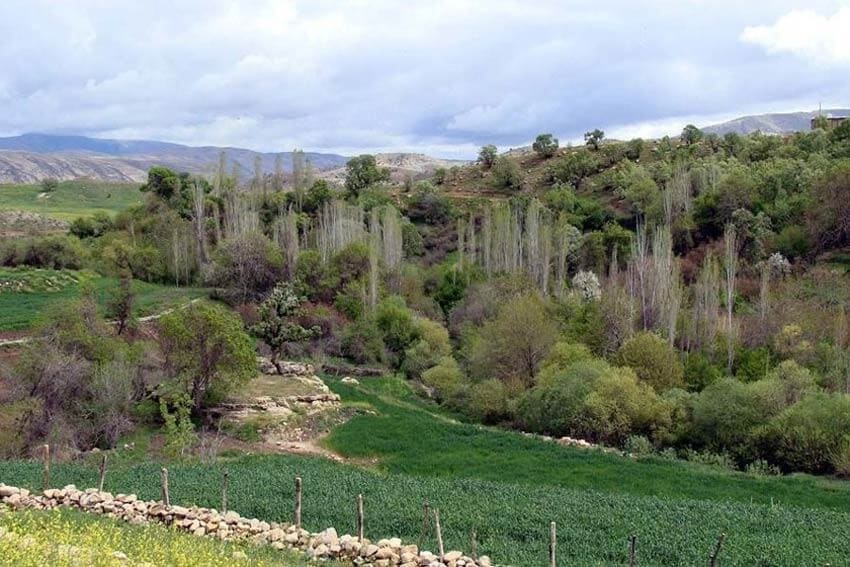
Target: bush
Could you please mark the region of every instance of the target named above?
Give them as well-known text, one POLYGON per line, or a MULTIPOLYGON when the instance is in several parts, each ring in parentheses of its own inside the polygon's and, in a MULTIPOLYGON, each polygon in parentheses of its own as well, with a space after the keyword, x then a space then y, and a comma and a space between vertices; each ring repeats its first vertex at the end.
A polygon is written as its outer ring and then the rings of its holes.
POLYGON ((437 400, 442 402, 447 400, 456 394, 462 386, 464 380, 464 376, 457 363, 454 358, 449 356, 441 358, 439 364, 422 373, 422 383, 432 389, 437 400))
POLYGON ((770 421, 761 436, 763 445, 770 452, 771 460, 785 470, 802 471, 817 473, 832 472, 837 470, 837 466, 846 466, 847 442, 850 437, 850 396, 842 394, 815 393, 805 397, 799 402, 789 407, 770 421))
POLYGON ((654 454, 655 452, 653 445, 645 436, 639 435, 630 435, 627 439, 624 445, 624 451, 635 457, 639 457, 648 456, 654 454))
POLYGON ((444 326, 438 322, 423 318, 417 318, 415 322, 417 334, 419 338, 412 346, 406 349, 402 369, 410 378, 419 378, 425 370, 437 364, 442 358, 451 354, 451 346, 448 333, 444 326))
POLYGON ((79 239, 72 236, 52 235, 20 240, 7 240, 0 243, 0 264, 7 266, 26 266, 55 269, 82 269, 87 256, 86 251, 79 239))
POLYGON ((382 335, 383 341, 392 352, 400 354, 416 340, 418 332, 413 313, 407 306, 403 298, 399 296, 390 296, 381 301, 378 305, 375 312, 375 322, 382 335))
POLYGON ((491 183, 494 188, 502 190, 518 190, 522 188, 523 178, 521 170, 514 160, 506 156, 500 156, 494 163, 491 169, 491 183))
POLYGON ((91 217, 79 217, 72 222, 69 228, 69 232, 73 235, 81 239, 88 238, 95 238, 101 236, 114 227, 111 219, 106 213, 100 212, 91 217))
POLYGON ((554 156, 557 151, 559 146, 559 142, 557 138, 554 138, 552 134, 547 133, 538 135, 535 141, 532 145, 532 149, 539 155, 542 157, 547 158, 554 156))
POLYGON ((385 346, 380 329, 372 318, 364 317, 350 324, 344 329, 341 344, 342 354, 359 364, 373 364, 385 361, 385 346))
POLYGON ((508 392, 504 383, 495 379, 491 379, 475 384, 470 388, 468 406, 469 413, 478 419, 486 423, 496 423, 509 417, 508 400, 508 392))
POLYGON ((213 264, 209 279, 209 284, 222 289, 222 295, 227 299, 236 303, 244 303, 252 299, 257 299, 274 286, 282 274, 283 258, 279 248, 261 233, 251 233, 231 238, 224 241, 213 256, 213 264))
POLYGON ((718 381, 724 376, 724 371, 718 366, 712 363, 707 356, 698 352, 693 352, 687 354, 683 371, 683 375, 686 386, 689 391, 697 392, 702 391, 705 387, 718 381))
POLYGON ((658 392, 683 386, 683 366, 674 348, 656 334, 649 332, 640 332, 628 339, 621 347, 617 357, 618 362, 633 369, 641 380, 651 385, 658 392))

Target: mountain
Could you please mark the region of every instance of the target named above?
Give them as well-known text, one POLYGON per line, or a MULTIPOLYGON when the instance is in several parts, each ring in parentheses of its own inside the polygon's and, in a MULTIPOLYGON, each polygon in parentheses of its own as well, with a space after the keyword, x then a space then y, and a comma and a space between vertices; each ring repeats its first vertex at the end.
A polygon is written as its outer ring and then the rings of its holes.
MULTIPOLYGON (((388 168, 394 181, 402 181, 409 176, 413 180, 423 179, 432 175, 435 170, 440 167, 447 168, 468 164, 468 161, 437 158, 418 153, 377 153, 375 157, 377 166, 388 168)), ((346 171, 344 166, 320 172, 319 177, 339 183, 344 181, 346 171)))
MULTIPOLYGON (((767 134, 780 134, 811 130, 811 119, 817 116, 820 111, 810 111, 808 112, 778 113, 744 116, 722 123, 701 128, 706 133, 713 133, 721 135, 731 132, 742 134, 748 134, 758 131, 767 134)), ((823 115, 846 116, 850 115, 850 109, 823 109, 823 115)))
MULTIPOLYGON (((210 172, 218 161, 220 152, 225 151, 229 161, 228 168, 237 162, 246 176, 253 172, 255 157, 261 156, 265 173, 273 172, 276 159, 280 155, 284 171, 291 171, 292 152, 265 153, 239 148, 207 146, 196 147, 157 141, 100 139, 91 137, 44 134, 24 134, 19 136, 0 138, 0 182, 33 183, 45 178, 70 179, 82 177, 114 181, 143 181, 150 166, 161 165, 177 170, 198 173, 210 172)), ((310 152, 304 152, 304 156, 319 172, 344 166, 348 158, 342 155, 310 152)))

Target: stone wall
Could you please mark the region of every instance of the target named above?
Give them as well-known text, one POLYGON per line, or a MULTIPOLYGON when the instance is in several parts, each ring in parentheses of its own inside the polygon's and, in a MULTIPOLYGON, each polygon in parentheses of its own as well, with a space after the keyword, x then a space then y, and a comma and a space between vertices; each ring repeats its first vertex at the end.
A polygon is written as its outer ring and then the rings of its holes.
POLYGON ((0 484, 0 502, 14 509, 30 508, 47 510, 63 506, 139 524, 159 522, 201 537, 211 537, 227 540, 238 540, 270 545, 278 549, 288 548, 301 550, 310 558, 315 560, 332 559, 358 565, 380 567, 398 566, 407 567, 490 567, 491 561, 484 555, 476 560, 457 551, 449 551, 441 558, 428 551, 420 551, 416 545, 406 545, 398 538, 386 539, 374 542, 364 538, 361 543, 356 536, 346 535, 339 536, 333 527, 314 534, 290 524, 281 524, 246 518, 233 511, 221 513, 213 509, 172 505, 167 507, 162 501, 142 501, 133 494, 113 494, 95 489, 79 490, 73 484, 60 489, 46 489, 42 495, 32 494, 26 489, 0 484))

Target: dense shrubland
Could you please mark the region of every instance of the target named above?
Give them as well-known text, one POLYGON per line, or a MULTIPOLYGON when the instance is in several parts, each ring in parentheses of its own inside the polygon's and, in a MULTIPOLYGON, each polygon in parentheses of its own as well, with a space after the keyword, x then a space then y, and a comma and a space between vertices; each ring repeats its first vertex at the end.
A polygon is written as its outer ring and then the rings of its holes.
MULTIPOLYGON (((556 435, 771 470, 850 473, 850 356, 846 304, 850 296, 842 249, 850 239, 842 192, 850 190, 850 123, 830 131, 818 129, 784 138, 760 135, 716 137, 690 127, 677 139, 605 141, 603 131, 588 131, 586 146, 561 148, 552 136, 538 136, 533 152, 502 155, 485 145, 477 163, 395 186, 370 155, 351 159, 343 188, 315 178, 308 165, 295 158, 292 173, 242 178, 239 170, 227 172, 224 157, 210 180, 154 167, 144 188, 146 202, 111 219, 95 218, 72 223, 72 236, 23 241, 0 249, 3 265, 82 266, 150 281, 206 285, 241 316, 241 326, 228 321, 218 330, 240 364, 247 364, 248 343, 234 337, 249 330, 273 356, 336 358, 398 370, 421 387, 421 391, 470 419, 556 435)), ((184 385, 160 413, 179 416, 181 403, 196 413, 220 396, 195 382, 201 369, 178 361, 168 348, 204 353, 203 346, 178 339, 185 330, 174 324, 172 342, 155 346, 164 361, 158 371, 184 385)), ((221 384, 240 383, 248 373, 222 371, 221 384)), ((111 361, 85 359, 92 370, 111 361)))

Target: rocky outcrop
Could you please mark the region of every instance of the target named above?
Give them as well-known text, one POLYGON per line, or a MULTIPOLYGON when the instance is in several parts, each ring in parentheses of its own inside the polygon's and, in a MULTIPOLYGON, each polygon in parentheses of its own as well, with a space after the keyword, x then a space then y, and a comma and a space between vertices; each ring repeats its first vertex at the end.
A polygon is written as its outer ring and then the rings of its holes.
POLYGON ((492 562, 485 555, 475 560, 459 551, 450 551, 439 557, 412 544, 405 545, 399 538, 384 539, 374 542, 349 535, 340 536, 333 527, 315 534, 291 524, 268 522, 253 518, 246 518, 233 511, 223 513, 213 509, 174 505, 168 506, 160 501, 143 501, 133 494, 113 494, 95 489, 80 490, 71 484, 60 489, 48 489, 41 495, 32 494, 26 489, 0 484, 0 502, 14 509, 30 508, 47 510, 63 506, 122 520, 135 524, 158 522, 197 536, 230 540, 249 541, 256 544, 266 544, 278 549, 298 549, 314 560, 332 559, 358 565, 380 567, 398 566, 409 567, 489 567, 492 562))

